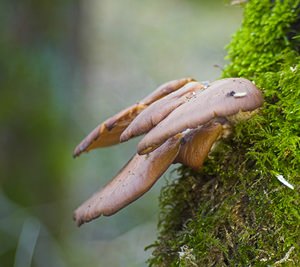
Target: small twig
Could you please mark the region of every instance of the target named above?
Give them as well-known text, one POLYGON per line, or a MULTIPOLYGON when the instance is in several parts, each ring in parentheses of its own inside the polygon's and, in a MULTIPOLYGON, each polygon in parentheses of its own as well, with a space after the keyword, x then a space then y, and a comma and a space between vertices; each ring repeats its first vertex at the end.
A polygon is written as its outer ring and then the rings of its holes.
POLYGON ((274 265, 278 265, 287 261, 288 261, 289 257, 290 257, 290 255, 295 248, 293 245, 288 251, 283 258, 275 262, 274 265))
POLYGON ((284 175, 279 175, 281 174, 277 175, 276 174, 276 178, 283 184, 289 188, 293 190, 294 188, 294 186, 287 181, 283 176, 284 175))
POLYGON ((247 0, 232 0, 230 4, 233 5, 237 5, 242 4, 247 2, 247 0))

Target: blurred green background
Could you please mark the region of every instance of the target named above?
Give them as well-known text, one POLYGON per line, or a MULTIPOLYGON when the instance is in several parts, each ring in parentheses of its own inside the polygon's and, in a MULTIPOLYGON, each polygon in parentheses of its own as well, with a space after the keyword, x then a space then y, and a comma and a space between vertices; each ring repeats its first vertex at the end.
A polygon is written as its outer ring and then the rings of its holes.
POLYGON ((72 220, 72 211, 84 200, 116 174, 134 152, 137 139, 115 147, 94 151, 75 160, 71 157, 74 146, 100 122, 146 95, 160 84, 166 81, 187 76, 191 76, 199 80, 214 80, 220 76, 225 54, 224 47, 240 24, 242 16, 242 9, 223 0, 191 1, 125 0, 121 1, 97 0, 82 1, 56 0, 51 1, 41 0, 1 0, 0 5, 1 29, 0 48, 0 266, 26 267, 31 266, 146 266, 145 261, 150 255, 152 250, 144 252, 144 248, 156 239, 156 225, 158 214, 158 197, 160 189, 170 177, 170 172, 148 193, 139 200, 112 217, 104 217, 78 228, 72 220))

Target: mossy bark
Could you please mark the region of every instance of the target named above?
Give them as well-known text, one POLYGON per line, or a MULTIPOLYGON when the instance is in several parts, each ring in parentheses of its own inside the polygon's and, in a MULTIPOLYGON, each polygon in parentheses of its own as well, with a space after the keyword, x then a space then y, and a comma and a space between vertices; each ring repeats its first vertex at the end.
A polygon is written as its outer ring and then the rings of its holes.
POLYGON ((147 262, 153 266, 300 266, 300 93, 300 57, 299 52, 300 28, 300 1, 292 0, 275 1, 265 0, 252 0, 245 4, 244 19, 241 27, 234 36, 228 48, 228 58, 231 62, 224 68, 223 77, 243 77, 252 80, 264 93, 265 103, 259 114, 247 121, 238 123, 231 138, 223 141, 209 157, 200 171, 196 172, 184 167, 178 169, 179 178, 169 184, 162 190, 160 202, 161 208, 158 240, 150 247, 154 247, 153 257, 147 262), (282 175, 295 189, 288 188, 277 179, 282 175))

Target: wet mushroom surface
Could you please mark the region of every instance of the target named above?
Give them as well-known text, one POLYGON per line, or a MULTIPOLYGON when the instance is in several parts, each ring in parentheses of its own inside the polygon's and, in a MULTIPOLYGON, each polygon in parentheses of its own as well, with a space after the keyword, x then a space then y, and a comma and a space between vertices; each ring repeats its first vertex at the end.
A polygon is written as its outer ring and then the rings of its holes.
POLYGON ((169 167, 172 163, 180 163, 196 170, 200 168, 217 141, 226 137, 236 122, 250 118, 263 105, 263 97, 261 91, 249 80, 242 78, 230 78, 218 80, 209 84, 198 82, 191 78, 184 78, 168 82, 162 85, 142 100, 118 113, 97 126, 75 149, 73 154, 75 158, 82 153, 97 148, 114 145, 140 135, 145 134, 144 138, 139 142, 136 153, 112 180, 76 209, 74 213, 74 219, 78 226, 102 215, 107 216, 114 214, 147 192, 169 167))

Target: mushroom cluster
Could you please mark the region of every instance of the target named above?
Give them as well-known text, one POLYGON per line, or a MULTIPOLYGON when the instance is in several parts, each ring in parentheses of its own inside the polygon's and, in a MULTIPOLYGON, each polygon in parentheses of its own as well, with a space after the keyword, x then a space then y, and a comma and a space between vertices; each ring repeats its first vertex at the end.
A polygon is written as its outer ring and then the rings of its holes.
POLYGON ((165 83, 158 88, 144 99, 120 112, 99 125, 75 148, 74 157, 96 148, 114 145, 140 135, 146 134, 138 144, 137 152, 113 179, 79 207, 74 213, 74 218, 78 226, 102 215, 108 216, 115 213, 147 192, 172 163, 180 163, 195 169, 200 168, 216 141, 227 136, 235 122, 251 117, 263 103, 263 98, 259 89, 249 80, 242 78, 230 78, 218 80, 209 84, 198 82, 191 78, 184 78, 165 83))

